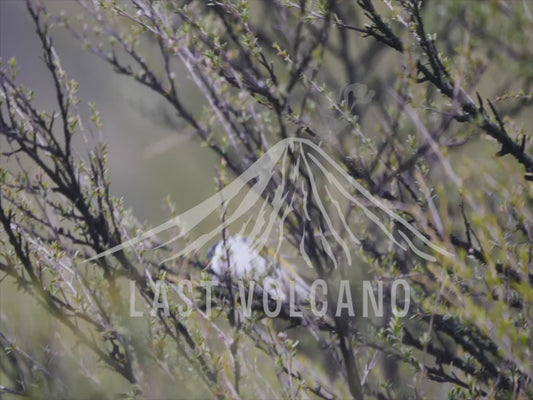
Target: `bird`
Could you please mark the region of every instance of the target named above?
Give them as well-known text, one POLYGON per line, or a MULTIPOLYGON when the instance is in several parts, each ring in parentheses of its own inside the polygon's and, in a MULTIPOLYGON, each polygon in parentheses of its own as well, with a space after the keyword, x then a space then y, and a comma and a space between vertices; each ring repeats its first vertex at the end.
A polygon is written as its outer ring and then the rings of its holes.
MULTIPOLYGON (((301 326, 314 338, 311 342, 317 342, 324 353, 316 353, 316 347, 306 340, 300 342, 302 351, 312 358, 316 357, 327 366, 328 376, 333 379, 338 368, 328 367, 341 365, 341 361, 334 348, 324 336, 325 332, 333 332, 335 328, 333 320, 330 315, 322 315, 317 317, 310 309, 311 287, 298 273, 296 266, 289 262, 276 251, 262 244, 255 246, 253 241, 241 235, 235 235, 222 240, 211 246, 207 254, 207 267, 212 276, 212 280, 218 283, 235 285, 239 280, 257 283, 254 289, 255 298, 264 297, 256 303, 261 304, 265 307, 264 298, 266 292, 271 299, 280 303, 282 312, 276 317, 274 321, 281 334, 285 335, 284 331, 287 327, 279 324, 281 319, 290 321, 289 328, 301 326)), ((327 299, 320 293, 313 293, 313 300, 316 308, 327 310, 327 299)), ((243 313, 238 313, 241 319, 243 313)), ((265 340, 269 340, 267 334, 265 340)))
POLYGON ((240 281, 254 282, 260 295, 265 291, 274 301, 279 301, 284 305, 291 301, 296 305, 309 304, 310 286, 297 273, 296 267, 276 252, 266 246, 254 246, 253 242, 243 235, 233 235, 212 245, 207 254, 207 266, 213 277, 213 281, 220 283, 228 283, 228 279, 233 283, 240 281), (291 299, 291 285, 293 293, 291 299))

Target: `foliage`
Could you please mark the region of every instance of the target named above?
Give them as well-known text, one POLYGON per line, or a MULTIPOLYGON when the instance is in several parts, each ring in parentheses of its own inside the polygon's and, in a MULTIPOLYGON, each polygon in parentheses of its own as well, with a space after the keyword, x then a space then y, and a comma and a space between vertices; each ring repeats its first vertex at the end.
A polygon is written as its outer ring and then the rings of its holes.
MULTIPOLYGON (((530 398, 533 394, 533 235, 532 198, 533 162, 529 142, 532 70, 530 64, 533 33, 532 11, 526 1, 447 2, 391 1, 232 1, 78 0, 85 11, 81 19, 48 13, 46 2, 27 2, 56 94, 55 104, 47 110, 36 109, 33 92, 18 83, 16 60, 2 60, 0 75, 1 194, 0 199, 0 267, 3 287, 14 284, 64 326, 63 347, 84 349, 70 360, 47 361, 47 350, 10 332, 10 321, 2 321, 1 393, 34 397, 88 397, 81 388, 91 387, 91 396, 124 398, 211 397, 429 398, 447 393, 448 398, 530 398), (389 245, 380 232, 363 221, 353 221, 363 233, 357 256, 364 272, 330 267, 325 243, 313 239, 324 222, 309 194, 311 184, 303 169, 298 171, 308 188, 294 191, 297 202, 310 202, 311 218, 297 212, 285 223, 289 243, 303 243, 315 266, 315 276, 334 284, 341 278, 359 279, 367 275, 389 288, 395 278, 407 279, 411 286, 411 310, 403 319, 390 314, 381 319, 335 318, 317 344, 302 327, 295 329, 255 314, 243 322, 234 317, 235 303, 214 296, 215 315, 208 317, 196 290, 189 300, 195 312, 185 317, 177 311, 184 301, 173 296, 168 316, 161 309, 138 320, 129 318, 129 281, 134 281, 137 300, 151 307, 158 278, 166 281, 171 291, 181 279, 192 278, 195 291, 206 274, 201 254, 160 264, 177 250, 171 244, 148 252, 162 242, 157 239, 87 264, 83 261, 137 235, 143 228, 111 193, 104 142, 90 147, 87 158, 72 143, 77 136, 90 143, 105 129, 93 104, 90 121, 82 121, 76 81, 69 79, 52 44, 52 31, 75 36, 88 51, 105 60, 117 72, 158 93, 223 161, 218 181, 222 187, 228 182, 227 171, 239 175, 279 140, 294 137, 309 139, 328 150, 351 177, 440 246, 454 253, 454 258, 436 254, 435 263, 389 245), (181 86, 186 77, 176 75, 177 66, 184 67, 205 99, 205 108, 195 112, 181 86), (338 91, 349 83, 360 83, 363 92, 338 91), (105 374, 86 367, 96 361, 105 374)), ((272 202, 276 181, 262 196, 272 202)), ((346 216, 358 211, 352 206, 345 209, 346 216)))

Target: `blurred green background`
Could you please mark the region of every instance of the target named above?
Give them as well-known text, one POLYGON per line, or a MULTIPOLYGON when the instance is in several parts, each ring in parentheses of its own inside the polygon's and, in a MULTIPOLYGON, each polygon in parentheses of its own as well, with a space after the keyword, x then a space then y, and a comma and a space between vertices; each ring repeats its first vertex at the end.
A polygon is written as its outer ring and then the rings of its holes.
MULTIPOLYGON (((81 43, 68 34, 54 34, 56 49, 69 76, 79 82, 82 117, 88 120, 89 113, 88 102, 93 101, 100 113, 104 128, 101 140, 109 145, 108 166, 112 183, 112 195, 123 198, 125 204, 141 222, 154 226, 166 221, 170 215, 163 201, 167 196, 176 207, 176 214, 184 211, 218 191, 215 179, 218 160, 174 115, 174 111, 148 89, 125 77, 118 75, 103 61, 83 50, 81 43)), ((55 93, 47 71, 43 64, 39 41, 23 0, 0 0, 0 56, 4 62, 15 56, 20 70, 19 81, 36 92, 36 105, 43 109, 56 108, 55 93)), ((49 346, 51 356, 48 362, 67 371, 70 366, 77 368, 75 357, 60 360, 59 354, 69 354, 73 348, 64 344, 76 341, 44 313, 40 307, 12 285, 2 285, 0 296, 0 324, 3 330, 20 339, 19 345, 24 348, 24 342, 49 346)), ((485 171, 480 175, 496 182, 521 176, 522 170, 511 157, 497 159, 492 156, 499 148, 484 137, 475 139, 456 155, 450 149, 454 168, 470 188, 482 187, 479 171, 485 171)), ((477 88, 485 96, 490 96, 504 83, 499 79, 506 63, 496 62, 490 65, 477 88)), ((181 91, 187 92, 187 102, 197 111, 203 107, 204 101, 184 70, 177 69, 181 91)), ((63 10, 72 15, 82 12, 74 0, 47 0, 46 4, 53 13, 63 10)), ((379 79, 380 74, 386 77, 393 65, 383 62, 379 71, 369 71, 367 84, 387 85, 379 79)), ((528 129, 533 128, 533 114, 524 112, 513 119, 528 129)), ((362 128, 367 135, 377 134, 373 128, 376 121, 367 117, 362 128)), ((87 149, 80 137, 77 146, 81 156, 85 156, 87 149)), ((90 385, 84 380, 78 392, 92 393, 90 385)), ((106 371, 102 369, 98 374, 105 387, 106 371)), ((513 82, 507 91, 520 89, 520 83, 513 82)), ((434 24, 438 24, 438 9, 434 16, 434 24)), ((112 382, 117 392, 121 390, 117 382, 112 382)), ((98 366, 95 358, 88 368, 98 366)), ((336 82, 339 87, 350 82, 336 82)), ((440 395, 447 397, 441 387, 440 395)), ((137 333, 143 335, 142 328, 137 333)))

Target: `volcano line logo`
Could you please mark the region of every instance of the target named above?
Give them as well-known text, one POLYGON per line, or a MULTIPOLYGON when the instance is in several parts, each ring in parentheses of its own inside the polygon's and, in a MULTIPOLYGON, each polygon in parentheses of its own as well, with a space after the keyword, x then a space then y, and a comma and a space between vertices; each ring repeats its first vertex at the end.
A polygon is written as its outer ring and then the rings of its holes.
MULTIPOLYGON (((249 217, 242 227, 242 231, 248 231, 247 237, 253 248, 259 250, 263 248, 276 229, 279 245, 283 241, 284 233, 283 224, 295 207, 294 200, 296 191, 304 191, 302 211, 309 218, 310 211, 307 207, 306 196, 311 196, 322 214, 327 230, 319 229, 317 235, 332 262, 336 265, 337 261, 326 237, 331 235, 341 247, 349 265, 352 264, 349 242, 342 237, 333 223, 333 218, 340 220, 354 246, 359 246, 360 242, 338 206, 340 198, 353 204, 368 218, 397 246, 404 250, 410 249, 420 257, 428 261, 436 260, 427 248, 447 256, 452 256, 449 252, 433 243, 401 216, 390 208, 380 199, 372 195, 367 189, 348 174, 342 166, 311 140, 293 137, 281 140, 272 147, 236 179, 221 190, 191 209, 146 232, 94 256, 87 261, 110 255, 116 252, 135 245, 171 229, 179 228, 180 233, 160 246, 167 245, 174 241, 187 235, 210 215, 223 207, 225 202, 237 199, 241 204, 221 223, 216 228, 194 240, 183 249, 163 262, 194 252, 202 248, 231 224, 243 217, 261 202, 263 193, 274 181, 277 186, 272 197, 264 199, 258 214, 249 217), (334 206, 334 211, 329 213, 316 182, 315 175, 317 169, 325 178, 326 184, 322 188, 334 206), (397 231, 403 240, 402 244, 370 207, 379 210, 400 227, 397 231), (309 177, 310 193, 298 180, 301 169, 309 177), (407 236, 408 232, 422 244, 417 245, 407 236), (268 203, 273 209, 271 213, 266 212, 268 203), (289 158, 295 159, 294 164, 289 158), (279 163, 281 170, 276 168, 279 163), (251 231, 247 229, 252 224, 251 231)), ((308 265, 312 267, 303 245, 305 233, 301 237, 300 247, 301 255, 308 265)))
MULTIPOLYGON (((211 259, 211 271, 221 278, 226 268, 231 270, 231 276, 242 280, 246 277, 260 281, 267 275, 270 283, 264 282, 264 293, 284 301, 289 297, 304 297, 310 294, 310 288, 318 286, 305 284, 293 269, 289 275, 284 275, 272 270, 260 254, 268 253, 268 259, 280 261, 282 247, 288 236, 284 229, 288 225, 303 227, 297 235, 292 235, 293 245, 298 251, 300 257, 307 266, 314 267, 306 242, 312 234, 314 243, 319 243, 326 258, 335 269, 341 263, 348 266, 353 264, 352 250, 361 246, 361 241, 353 230, 363 215, 367 220, 365 227, 382 233, 388 242, 405 251, 409 250, 428 263, 436 261, 433 251, 449 257, 453 255, 435 244, 383 200, 375 196, 349 174, 343 166, 333 158, 319 145, 308 139, 296 137, 289 137, 276 143, 239 176, 215 194, 187 211, 150 230, 92 257, 88 261, 104 257, 146 241, 166 232, 180 232, 155 248, 169 245, 179 239, 190 238, 193 231, 212 214, 224 210, 224 219, 214 228, 190 241, 181 249, 162 261, 163 264, 179 257, 186 257, 206 248, 208 244, 224 236, 228 229, 236 233, 233 239, 227 239, 226 247, 214 245, 208 253, 211 259), (348 206, 355 210, 355 217, 349 218, 344 211, 348 206), (280 289, 284 281, 290 281, 289 290, 280 289), (228 250, 234 253, 232 263, 227 260, 228 250), (309 223, 314 225, 312 233, 306 228, 309 223), (294 242, 295 237, 299 237, 299 242, 294 242)), ((374 91, 368 91, 364 85, 352 84, 341 90, 340 96, 349 107, 350 113, 356 105, 371 101, 374 91)))

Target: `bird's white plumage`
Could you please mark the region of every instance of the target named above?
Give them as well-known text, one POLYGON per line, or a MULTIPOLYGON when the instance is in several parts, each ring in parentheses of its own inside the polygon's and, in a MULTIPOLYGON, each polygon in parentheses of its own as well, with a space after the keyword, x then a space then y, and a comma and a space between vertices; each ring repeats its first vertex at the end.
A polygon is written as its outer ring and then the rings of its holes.
POLYGON ((217 243, 212 251, 211 268, 215 275, 222 277, 226 276, 229 267, 229 275, 234 279, 242 279, 246 278, 258 280, 267 273, 267 262, 258 252, 249 245, 247 239, 241 236, 233 236, 224 241, 217 243))
POLYGON ((236 235, 229 238, 225 241, 221 241, 212 247, 209 253, 211 270, 214 275, 214 280, 224 282, 228 278, 234 281, 242 280, 249 281, 255 281, 259 288, 267 291, 272 298, 286 302, 289 298, 291 281, 293 285, 296 302, 301 303, 306 302, 309 296, 309 287, 299 276, 283 267, 282 263, 277 262, 270 257, 261 255, 250 243, 245 237, 236 235))

